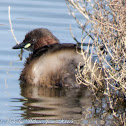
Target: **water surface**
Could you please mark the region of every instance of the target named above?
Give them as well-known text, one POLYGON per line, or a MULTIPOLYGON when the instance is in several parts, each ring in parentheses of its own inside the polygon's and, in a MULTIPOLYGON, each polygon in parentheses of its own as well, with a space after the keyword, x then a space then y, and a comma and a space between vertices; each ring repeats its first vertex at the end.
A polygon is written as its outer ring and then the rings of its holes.
MULTIPOLYGON (((64 0, 26 0, 5 0, 0 2, 0 35, 1 39, 0 46, 0 87, 0 121, 2 125, 22 125, 35 123, 37 122, 29 122, 33 119, 63 119, 70 120, 74 118, 71 115, 67 110, 71 110, 69 104, 70 104, 74 107, 74 103, 66 103, 70 100, 64 100, 67 96, 61 91, 53 90, 49 89, 44 89, 41 95, 38 89, 26 88, 21 88, 19 83, 20 83, 18 79, 20 75, 21 70, 22 70, 25 59, 28 55, 29 52, 26 51, 23 53, 22 60, 19 59, 20 50, 12 50, 12 47, 16 44, 11 34, 10 29, 8 18, 8 6, 12 7, 11 8, 11 18, 15 35, 17 40, 21 42, 24 38, 25 34, 29 31, 35 28, 42 28, 40 27, 48 28, 56 37, 60 39, 61 43, 74 42, 70 34, 69 28, 71 23, 72 26, 77 28, 75 21, 73 19, 68 13, 68 9, 64 0), (47 90, 49 94, 45 94, 47 90), (68 112, 70 114, 64 114, 68 112), (31 91, 33 93, 30 93, 30 89, 31 91), (69 106, 67 107, 64 106, 69 106)), ((79 110, 77 110, 77 115, 81 115, 79 112, 81 111, 79 106, 77 106, 79 110)), ((76 28, 76 32, 80 32, 76 28)))

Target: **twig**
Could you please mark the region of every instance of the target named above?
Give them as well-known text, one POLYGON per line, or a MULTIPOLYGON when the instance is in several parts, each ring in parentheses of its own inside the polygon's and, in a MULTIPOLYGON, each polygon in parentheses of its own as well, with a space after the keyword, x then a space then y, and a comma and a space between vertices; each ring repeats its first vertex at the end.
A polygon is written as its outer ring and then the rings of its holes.
POLYGON ((76 38, 72 32, 72 28, 70 24, 70 32, 72 37, 76 42, 78 45, 80 43, 76 38))
POLYGON ((16 38, 13 31, 11 19, 10 14, 10 6, 8 6, 8 14, 9 18, 10 30, 14 39, 15 40, 18 45, 19 43, 16 38))

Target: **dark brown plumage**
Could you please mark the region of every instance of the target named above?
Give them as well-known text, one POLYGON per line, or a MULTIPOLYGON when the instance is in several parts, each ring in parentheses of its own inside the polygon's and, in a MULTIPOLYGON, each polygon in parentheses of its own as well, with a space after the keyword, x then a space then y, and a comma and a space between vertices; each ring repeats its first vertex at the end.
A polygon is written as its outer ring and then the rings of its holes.
POLYGON ((21 74, 20 79, 21 81, 27 83, 25 84, 35 85, 46 86, 51 87, 49 86, 58 87, 64 87, 62 86, 69 87, 79 87, 79 86, 76 82, 76 80, 75 75, 77 71, 77 67, 80 62, 81 62, 82 67, 84 64, 83 57, 79 54, 76 51, 76 49, 80 50, 81 49, 74 44, 60 44, 58 39, 48 30, 43 28, 39 29, 36 29, 26 34, 24 41, 20 44, 13 47, 13 49, 25 48, 25 49, 33 51, 27 59, 23 70, 21 74))

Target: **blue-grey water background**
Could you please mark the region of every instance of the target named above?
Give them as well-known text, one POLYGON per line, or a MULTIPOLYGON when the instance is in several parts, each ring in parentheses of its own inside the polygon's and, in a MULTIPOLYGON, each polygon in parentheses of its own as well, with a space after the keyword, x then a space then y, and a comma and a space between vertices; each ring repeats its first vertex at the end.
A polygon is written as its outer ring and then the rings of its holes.
MULTIPOLYGON (((0 125, 19 125, 36 124, 36 122, 30 122, 36 119, 53 119, 52 121, 56 119, 63 120, 61 119, 72 120, 68 123, 74 123, 71 121, 75 118, 81 119, 80 115, 81 110, 80 106, 76 106, 76 102, 70 103, 66 102, 64 104, 64 97, 59 97, 59 95, 44 95, 43 96, 32 95, 31 98, 32 99, 40 97, 40 105, 26 105, 30 104, 24 94, 22 95, 18 78, 23 67, 23 63, 25 62, 25 58, 28 57, 29 52, 26 51, 23 53, 22 60, 19 59, 20 50, 12 50, 12 48, 16 43, 10 31, 10 27, 8 19, 8 6, 12 7, 11 8, 11 19, 14 32, 17 40, 21 42, 24 38, 25 34, 29 31, 33 29, 42 27, 47 28, 63 43, 72 42, 70 43, 75 43, 71 36, 69 28, 71 24, 73 28, 73 33, 75 33, 77 37, 81 36, 80 32, 74 20, 70 15, 68 9, 66 5, 65 0, 1 0, 0 3, 0 125), (35 106, 35 108, 40 108, 41 111, 33 110, 34 115, 27 111, 33 108, 28 106, 35 106), (77 113, 74 109, 74 107, 77 108, 77 113), (73 109, 70 109, 72 107, 73 105, 73 109), (71 110, 71 115, 69 110, 71 110), (75 103, 75 107, 74 104, 75 103)), ((72 95, 68 97, 73 97, 72 95)), ((37 90, 35 93, 37 94, 37 90)))
MULTIPOLYGON (((72 26, 73 32, 80 42, 81 36, 81 32, 76 22, 70 14, 65 2, 65 0, 1 0, 0 3, 0 126, 12 126, 16 125, 25 126, 37 126, 45 124, 48 125, 58 125, 62 126, 64 124, 70 126, 84 125, 105 124, 107 125, 112 118, 111 113, 108 117, 108 121, 103 121, 104 117, 100 113, 104 115, 105 111, 103 111, 105 106, 104 99, 102 102, 102 110, 100 107, 96 107, 96 110, 93 110, 90 94, 87 90, 72 90, 74 89, 68 90, 54 89, 31 87, 24 87, 20 86, 20 83, 18 79, 23 68, 24 63, 26 58, 30 54, 25 50, 22 56, 22 61, 19 56, 21 50, 13 50, 12 48, 16 43, 10 31, 10 27, 8 19, 8 6, 12 7, 11 8, 11 18, 14 31, 16 37, 18 41, 22 42, 26 33, 31 30, 36 28, 40 28, 42 27, 47 28, 59 39, 61 43, 76 43, 71 36, 69 28, 72 26)), ((83 21, 83 17, 80 16, 79 19, 83 21)))

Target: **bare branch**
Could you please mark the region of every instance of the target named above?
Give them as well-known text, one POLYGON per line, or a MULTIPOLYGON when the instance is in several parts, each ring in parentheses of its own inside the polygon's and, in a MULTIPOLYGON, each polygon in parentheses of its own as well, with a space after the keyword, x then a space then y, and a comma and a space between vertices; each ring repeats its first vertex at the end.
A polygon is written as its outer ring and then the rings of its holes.
POLYGON ((14 34, 14 32, 12 26, 11 18, 10 13, 10 6, 8 6, 8 15, 9 19, 10 29, 11 32, 13 37, 17 44, 19 44, 19 43, 16 38, 14 34))

